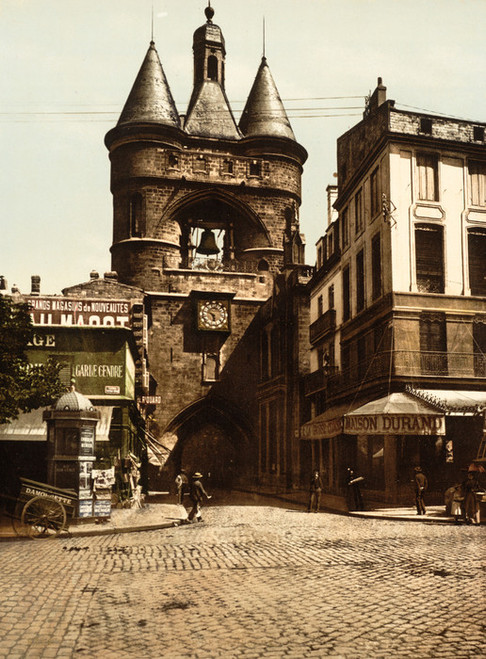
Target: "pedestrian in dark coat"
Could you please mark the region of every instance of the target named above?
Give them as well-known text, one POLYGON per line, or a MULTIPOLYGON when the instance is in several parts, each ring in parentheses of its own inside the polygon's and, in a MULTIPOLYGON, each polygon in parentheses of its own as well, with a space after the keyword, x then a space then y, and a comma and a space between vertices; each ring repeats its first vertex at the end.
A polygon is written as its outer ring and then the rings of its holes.
POLYGON ((474 473, 472 472, 468 472, 467 476, 462 485, 464 496, 464 500, 463 504, 466 522, 468 524, 480 524, 480 506, 477 493, 480 489, 479 483, 474 473))
POLYGON ((356 476, 354 470, 348 467, 347 472, 347 481, 346 481, 348 488, 348 505, 351 510, 357 510, 359 511, 364 510, 364 505, 362 496, 360 488, 360 482, 364 481, 364 477, 360 476, 356 476))
POLYGON ((184 469, 181 469, 180 473, 176 477, 175 482, 177 487, 178 501, 179 505, 183 503, 183 496, 188 490, 189 483, 188 478, 184 469))
POLYGON ((197 471, 192 478, 189 495, 193 505, 188 517, 191 522, 194 518, 198 521, 202 521, 201 510, 202 503, 204 495, 208 499, 212 498, 205 490, 201 481, 203 475, 197 471))
POLYGON ((308 512, 314 511, 319 513, 322 488, 322 483, 319 471, 316 469, 313 473, 310 483, 310 487, 308 508, 308 512))
POLYGON ((416 506, 418 515, 425 515, 426 511, 424 501, 424 494, 427 489, 428 485, 427 479, 420 466, 416 466, 415 469, 414 483, 415 491, 416 506))

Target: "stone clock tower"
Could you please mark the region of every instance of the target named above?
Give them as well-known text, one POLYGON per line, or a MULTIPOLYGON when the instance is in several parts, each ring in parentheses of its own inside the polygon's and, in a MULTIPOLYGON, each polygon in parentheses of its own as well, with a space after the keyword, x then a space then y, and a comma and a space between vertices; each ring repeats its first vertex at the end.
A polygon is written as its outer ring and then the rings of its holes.
POLYGON ((150 371, 157 381, 162 404, 154 410, 152 432, 171 452, 167 469, 184 467, 210 473, 215 484, 221 484, 250 471, 257 424, 255 394, 259 378, 259 336, 253 320, 260 306, 271 296, 275 277, 286 266, 303 259, 302 253, 286 249, 298 224, 302 168, 308 154, 297 142, 267 63, 263 57, 240 121, 236 122, 225 91, 225 43, 221 29, 213 23, 214 10, 209 6, 205 11, 207 22, 195 31, 193 39, 194 67, 193 89, 186 116, 179 115, 155 47, 152 41, 116 126, 104 138, 110 154, 114 214, 112 254, 112 267, 121 282, 142 288, 146 296, 146 311, 149 319, 148 348, 150 371))

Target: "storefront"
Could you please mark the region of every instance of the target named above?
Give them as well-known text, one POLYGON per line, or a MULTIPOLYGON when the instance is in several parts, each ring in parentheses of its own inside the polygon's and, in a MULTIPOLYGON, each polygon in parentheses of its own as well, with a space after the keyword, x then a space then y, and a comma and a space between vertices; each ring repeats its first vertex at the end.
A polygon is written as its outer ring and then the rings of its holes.
POLYGON ((306 455, 308 471, 316 467, 321 471, 325 492, 344 501, 346 494, 346 470, 349 466, 364 479, 362 486, 365 501, 373 505, 413 505, 414 496, 413 485, 414 467, 420 465, 426 474, 429 482, 428 500, 430 504, 443 505, 445 489, 463 478, 469 464, 477 459, 480 446, 486 447, 484 424, 484 410, 486 406, 486 392, 410 389, 404 392, 395 392, 374 401, 357 401, 330 408, 301 427, 302 453, 306 455))
POLYGON ((344 415, 343 433, 351 437, 356 449, 355 472, 364 477, 363 489, 368 500, 385 503, 410 505, 413 500, 413 479, 414 467, 420 465, 429 478, 429 497, 440 500, 446 484, 444 469, 447 457, 445 416, 434 407, 410 394, 405 392, 390 394, 382 398, 367 403, 344 415))

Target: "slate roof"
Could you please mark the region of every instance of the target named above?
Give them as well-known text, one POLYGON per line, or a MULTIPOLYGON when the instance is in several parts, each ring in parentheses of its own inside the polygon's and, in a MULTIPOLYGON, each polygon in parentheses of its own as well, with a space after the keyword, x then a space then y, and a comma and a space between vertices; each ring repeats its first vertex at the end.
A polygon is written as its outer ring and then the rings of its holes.
POLYGON ((137 123, 155 123, 167 125, 179 128, 180 124, 179 116, 164 72, 154 43, 151 42, 149 48, 118 121, 118 125, 123 125, 137 123))
POLYGON ((196 85, 192 94, 187 113, 184 128, 187 133, 198 136, 227 139, 239 139, 240 135, 225 93, 219 82, 211 80, 207 80, 196 85))
POLYGON ((287 138, 295 141, 295 137, 286 112, 265 57, 263 57, 250 93, 239 123, 240 131, 246 136, 266 136, 287 138))

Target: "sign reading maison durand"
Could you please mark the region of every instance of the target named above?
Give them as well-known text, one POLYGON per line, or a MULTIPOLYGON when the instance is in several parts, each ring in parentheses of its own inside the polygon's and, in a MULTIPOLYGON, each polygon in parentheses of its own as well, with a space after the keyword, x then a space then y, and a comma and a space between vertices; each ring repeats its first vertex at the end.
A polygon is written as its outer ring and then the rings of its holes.
POLYGON ((57 325, 62 326, 85 326, 128 327, 130 323, 131 302, 126 301, 99 299, 68 298, 60 297, 46 297, 28 296, 25 300, 29 306, 33 324, 39 326, 57 325))
POLYGON ((385 434, 408 435, 445 435, 445 420, 443 416, 437 415, 415 414, 379 414, 377 415, 348 415, 344 417, 344 433, 349 434, 385 434))

